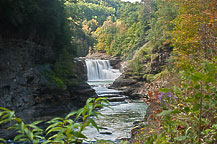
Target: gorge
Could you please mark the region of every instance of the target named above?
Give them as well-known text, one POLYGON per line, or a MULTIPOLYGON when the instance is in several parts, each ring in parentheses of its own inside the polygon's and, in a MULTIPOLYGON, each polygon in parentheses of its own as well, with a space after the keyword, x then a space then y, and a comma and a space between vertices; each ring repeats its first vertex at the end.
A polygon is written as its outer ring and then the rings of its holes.
POLYGON ((211 144, 217 143, 217 126, 216 122, 217 114, 217 47, 216 43, 217 37, 216 0, 143 0, 133 3, 121 0, 0 0, 0 143, 19 143, 25 142, 33 144, 44 143, 58 143, 65 144, 78 143, 111 144, 116 143, 123 144, 184 143, 211 144), (100 115, 100 111, 104 116, 100 115))

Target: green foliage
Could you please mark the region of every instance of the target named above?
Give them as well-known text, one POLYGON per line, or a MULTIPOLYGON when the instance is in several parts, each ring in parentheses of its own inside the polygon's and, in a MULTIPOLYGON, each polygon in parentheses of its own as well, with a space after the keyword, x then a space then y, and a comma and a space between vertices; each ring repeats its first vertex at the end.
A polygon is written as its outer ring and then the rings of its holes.
POLYGON ((26 40, 33 41, 39 44, 44 45, 52 46, 57 53, 58 51, 64 47, 69 47, 71 39, 71 34, 69 30, 69 27, 64 7, 64 0, 52 0, 54 1, 46 0, 22 0, 16 1, 12 0, 12 1, 7 0, 0 2, 0 22, 1 20, 0 26, 1 36, 5 38, 11 38, 22 39, 26 40))
POLYGON ((95 51, 102 50, 111 55, 120 55, 125 59, 131 59, 136 50, 146 42, 145 39, 145 33, 147 30, 147 20, 143 18, 143 12, 142 7, 140 4, 136 3, 137 4, 129 3, 124 3, 118 12, 120 13, 120 19, 118 19, 114 22, 110 19, 109 19, 103 23, 102 27, 98 28, 95 33, 98 37, 98 41, 96 45, 95 46, 95 51))
MULTIPOLYGON (((192 143, 193 142, 206 141, 205 136, 202 136, 203 131, 205 132, 210 132, 209 135, 217 135, 211 129, 216 125, 216 121, 212 121, 216 118, 216 104, 217 106, 216 97, 217 99, 216 87, 217 83, 215 78, 217 71, 216 72, 217 65, 209 62, 206 62, 201 65, 199 72, 195 68, 185 69, 182 74, 182 83, 179 88, 174 89, 174 93, 180 98, 180 102, 184 104, 179 107, 175 106, 180 103, 176 103, 170 104, 172 109, 168 110, 162 112, 159 116, 165 116, 163 122, 164 125, 170 127, 163 129, 171 134, 170 141, 183 141, 192 143), (209 115, 211 110, 214 115, 209 115), (177 118, 171 122, 171 118, 177 118), (183 127, 184 130, 180 130, 180 127, 183 127), (174 135, 175 132, 179 135, 174 135), (174 115, 174 111, 176 112, 174 115)), ((213 136, 211 141, 211 139, 208 140, 213 142, 216 140, 213 136)))
MULTIPOLYGON (((137 50, 133 57, 129 62, 129 66, 126 72, 128 74, 132 73, 132 78, 135 78, 136 75, 137 79, 144 81, 151 82, 155 79, 156 79, 156 73, 152 71, 152 62, 158 57, 158 53, 153 53, 154 50, 153 45, 150 44, 150 42, 147 42, 146 44, 142 46, 139 50, 137 50)), ((158 78, 159 76, 161 74, 158 74, 158 78)))
POLYGON ((78 112, 72 112, 68 114, 65 118, 55 118, 48 122, 50 125, 46 130, 46 134, 48 135, 51 133, 55 133, 47 139, 49 140, 47 141, 52 142, 66 143, 75 142, 82 142, 82 140, 86 139, 86 135, 85 137, 82 133, 84 131, 85 127, 92 125, 93 126, 99 131, 99 129, 96 123, 95 122, 90 116, 96 116, 101 115, 99 112, 95 111, 96 108, 105 105, 104 103, 108 103, 108 101, 107 100, 103 98, 99 98, 95 99, 89 98, 87 101, 85 106, 77 111, 78 112), (82 122, 76 122, 78 118, 79 118, 82 117, 82 122), (75 116, 74 122, 72 119, 69 118, 73 116, 75 116))
POLYGON ((0 137, 0 142, 2 142, 6 143, 6 140, 5 140, 1 138, 0 137))
POLYGON ((36 121, 30 124, 24 124, 24 123, 21 119, 17 118, 14 115, 14 118, 16 122, 16 124, 15 124, 11 127, 8 129, 13 129, 17 131, 19 133, 18 135, 14 137, 14 141, 24 142, 27 141, 33 144, 39 143, 40 140, 44 140, 45 138, 41 135, 43 135, 43 130, 36 126, 37 125, 43 121, 36 121))
POLYGON ((102 25, 105 20, 106 22, 107 17, 110 16, 114 16, 115 14, 115 9, 113 7, 109 7, 105 5, 91 3, 83 2, 79 2, 78 4, 78 8, 80 17, 84 20, 90 21, 90 20, 94 19, 100 24, 98 25, 102 25))
POLYGON ((119 7, 119 1, 113 1, 115 0, 109 1, 110 0, 102 1, 95 0, 87 1, 83 1, 81 0, 76 3, 67 1, 68 2, 65 2, 68 18, 71 22, 71 30, 73 33, 75 43, 78 45, 77 54, 77 56, 85 56, 87 55, 89 51, 91 51, 95 42, 95 37, 94 32, 98 27, 102 25, 105 20, 109 17, 114 20, 115 18, 116 9, 115 8, 119 7))
POLYGON ((56 60, 56 63, 51 66, 51 69, 47 70, 44 71, 43 74, 46 78, 47 80, 47 85, 51 88, 56 88, 60 90, 66 90, 68 86, 77 86, 81 80, 78 79, 74 72, 74 57, 68 49, 63 49, 60 54, 59 59, 56 60))
MULTIPOLYGON (((21 119, 16 117, 14 112, 5 108, 0 107, 0 124, 5 124, 12 121, 14 122, 13 126, 12 126, 7 129, 14 129, 16 130, 18 134, 14 139, 14 141, 17 141, 22 142, 27 141, 31 143, 32 144, 38 144, 40 139, 41 140, 43 141, 43 144, 50 143, 60 143, 64 144, 75 143, 81 143, 84 139, 88 138, 84 135, 82 133, 86 127, 91 125, 97 129, 99 132, 99 128, 95 122, 90 116, 94 116, 103 115, 95 110, 98 108, 104 106, 109 107, 109 102, 104 98, 90 98, 86 101, 86 105, 82 108, 77 111, 73 112, 70 113, 63 118, 55 118, 47 122, 49 125, 46 129, 45 131, 41 129, 37 126, 39 124, 43 122, 41 121, 36 121, 30 124, 25 124, 21 119), (48 139, 47 139, 43 136, 44 132, 45 132, 48 139), (81 122, 77 119, 82 118, 81 122), (72 120, 72 117, 74 117, 74 120, 72 120)), ((5 140, 0 138, 0 141, 5 141, 5 140)))
MULTIPOLYGON (((15 112, 5 108, 0 107, 0 124, 5 124, 12 121, 15 123, 14 125, 8 128, 9 130, 12 129, 17 130, 15 131, 19 134, 18 135, 14 137, 14 141, 24 142, 30 142, 31 144, 35 144, 39 143, 39 140, 43 140, 46 139, 42 136, 43 134, 43 130, 36 126, 43 121, 36 121, 30 124, 24 124, 24 123, 21 119, 16 117, 15 114, 15 112)), ((4 141, 3 138, 2 140, 4 141)))
POLYGON ((49 70, 50 71, 44 71, 43 73, 46 78, 48 82, 47 81, 47 86, 51 88, 57 88, 61 90, 65 90, 66 88, 66 87, 63 81, 58 77, 56 75, 53 71, 49 70))
POLYGON ((204 135, 204 140, 206 143, 210 143, 214 142, 215 138, 216 140, 217 134, 217 124, 213 124, 210 128, 207 129, 202 131, 202 135, 204 135))
POLYGON ((142 143, 216 143, 216 131, 217 93, 216 88, 217 84, 216 75, 217 71, 216 56, 216 45, 213 45, 215 35, 216 31, 216 26, 214 23, 214 17, 216 9, 213 7, 217 2, 210 0, 201 1, 193 0, 186 1, 182 0, 172 2, 163 0, 165 1, 157 1, 158 9, 154 16, 154 23, 151 24, 151 29, 148 31, 150 39, 152 43, 156 40, 163 42, 167 39, 171 39, 169 35, 162 34, 158 29, 167 34, 171 33, 173 37, 172 42, 175 49, 174 56, 172 57, 173 61, 173 66, 171 63, 172 70, 168 71, 169 74, 175 73, 177 83, 170 81, 174 85, 172 89, 158 89, 162 92, 173 94, 169 96, 169 100, 162 97, 160 102, 159 100, 161 96, 157 95, 153 98, 149 98, 156 100, 156 104, 161 105, 161 109, 155 109, 151 122, 149 122, 149 133, 140 136, 144 138, 142 143), (174 4, 178 7, 177 12, 173 11, 165 16, 165 13, 170 12, 167 9, 169 4, 174 4), (173 25, 163 25, 163 22, 168 20, 168 24, 173 20, 173 25), (176 18, 172 16, 178 12, 178 16, 176 18), (173 95, 174 99, 170 100, 173 95))
POLYGON ((156 46, 157 45, 162 45, 166 40, 171 39, 170 31, 173 29, 174 25, 171 24, 171 21, 176 18, 177 14, 177 8, 173 1, 168 2, 168 0, 163 1, 161 0, 156 0, 156 3, 157 9, 153 15, 151 20, 150 21, 150 27, 151 27, 147 32, 147 38, 150 42, 156 46))

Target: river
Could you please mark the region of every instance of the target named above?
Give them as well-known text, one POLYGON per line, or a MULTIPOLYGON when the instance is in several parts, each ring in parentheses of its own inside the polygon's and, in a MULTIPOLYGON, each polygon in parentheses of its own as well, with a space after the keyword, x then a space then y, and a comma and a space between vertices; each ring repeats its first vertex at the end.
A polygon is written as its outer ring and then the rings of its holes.
POLYGON ((147 106, 145 103, 138 101, 127 99, 129 98, 121 93, 123 92, 112 89, 109 89, 109 87, 117 77, 121 74, 119 70, 115 69, 112 69, 108 60, 86 60, 88 80, 88 82, 96 92, 99 97, 107 97, 111 104, 110 108, 104 107, 98 111, 105 116, 99 116, 98 119, 94 118, 100 129, 99 133, 94 127, 88 127, 83 133, 88 137, 88 141, 105 140, 109 140, 115 142, 117 142, 124 138, 130 138, 131 134, 131 130, 133 127, 133 122, 143 119, 147 106))

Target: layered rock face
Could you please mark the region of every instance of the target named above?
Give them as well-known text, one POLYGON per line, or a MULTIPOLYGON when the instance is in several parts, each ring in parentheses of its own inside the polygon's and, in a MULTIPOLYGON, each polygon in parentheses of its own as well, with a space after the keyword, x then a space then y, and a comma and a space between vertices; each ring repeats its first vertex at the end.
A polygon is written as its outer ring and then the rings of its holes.
MULTIPOLYGON (((84 82, 80 81, 78 85, 70 86, 65 90, 59 90, 55 88, 52 88, 47 85, 47 80, 43 73, 46 69, 47 70, 51 69, 49 63, 54 63, 56 57, 53 52, 51 47, 43 47, 31 42, 19 41, 13 40, 15 41, 9 40, 11 41, 0 41, 0 107, 5 107, 16 111, 16 115, 24 120, 24 122, 28 123, 38 119, 47 120, 50 118, 57 116, 61 116, 70 111, 74 109, 85 102, 88 97, 95 97, 95 92, 89 85, 84 82)), ((13 132, 6 131, 3 127, 0 126, 0 137, 12 137, 13 132)))
POLYGON ((85 61, 85 58, 75 58, 74 63, 74 72, 80 80, 87 81, 88 80, 87 75, 87 69, 85 61))
POLYGON ((166 44, 159 47, 155 47, 155 48, 151 47, 149 43, 148 43, 141 47, 138 51, 134 56, 134 57, 131 61, 126 64, 124 71, 120 77, 113 83, 112 87, 114 87, 117 89, 123 90, 123 92, 127 95, 131 96, 131 98, 142 98, 147 97, 148 90, 149 91, 153 91, 167 84, 167 81, 161 80, 156 80, 152 81, 155 75, 156 75, 163 71, 165 66, 168 64, 168 60, 170 56, 172 49, 169 44, 166 44))

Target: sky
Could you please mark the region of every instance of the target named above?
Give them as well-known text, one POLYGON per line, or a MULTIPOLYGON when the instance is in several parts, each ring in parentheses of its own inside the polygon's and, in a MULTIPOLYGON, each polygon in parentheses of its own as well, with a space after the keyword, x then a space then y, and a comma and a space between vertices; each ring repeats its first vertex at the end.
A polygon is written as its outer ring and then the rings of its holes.
POLYGON ((123 0, 121 1, 125 1, 136 2, 140 2, 142 0, 123 0))

